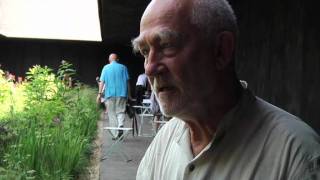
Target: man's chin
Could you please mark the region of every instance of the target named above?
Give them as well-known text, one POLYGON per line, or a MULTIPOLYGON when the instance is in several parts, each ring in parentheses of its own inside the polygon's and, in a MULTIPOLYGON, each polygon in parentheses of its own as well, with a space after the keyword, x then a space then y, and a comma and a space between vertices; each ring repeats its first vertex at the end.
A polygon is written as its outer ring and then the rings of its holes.
POLYGON ((160 109, 162 114, 168 117, 173 117, 177 114, 177 110, 175 106, 172 105, 174 104, 162 104, 161 106, 160 104, 160 109))
POLYGON ((174 117, 175 115, 176 114, 171 111, 167 109, 165 110, 161 110, 161 112, 164 116, 169 117, 174 117))

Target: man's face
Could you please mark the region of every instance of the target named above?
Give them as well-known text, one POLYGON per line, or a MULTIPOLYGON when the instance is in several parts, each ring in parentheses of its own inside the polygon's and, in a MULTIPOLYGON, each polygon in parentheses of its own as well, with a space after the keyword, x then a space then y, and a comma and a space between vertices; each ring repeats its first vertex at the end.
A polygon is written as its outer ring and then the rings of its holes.
POLYGON ((211 84, 206 83, 207 78, 212 78, 213 72, 212 63, 208 63, 212 53, 203 45, 195 27, 189 23, 189 8, 187 4, 182 6, 180 3, 173 0, 161 0, 156 2, 151 3, 143 15, 140 26, 140 35, 133 42, 134 46, 141 52, 145 59, 145 72, 149 79, 152 88, 155 93, 156 97, 160 103, 161 110, 165 115, 179 117, 188 117, 193 115, 192 108, 202 103, 208 93, 212 91, 211 84))

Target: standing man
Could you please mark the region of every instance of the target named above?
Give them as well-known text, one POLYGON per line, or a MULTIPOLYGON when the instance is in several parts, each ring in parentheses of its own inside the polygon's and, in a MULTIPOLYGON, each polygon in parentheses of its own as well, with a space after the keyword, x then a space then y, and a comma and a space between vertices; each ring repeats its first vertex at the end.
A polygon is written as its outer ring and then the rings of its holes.
MULTIPOLYGON (((101 73, 99 87, 99 92, 97 98, 97 102, 100 102, 101 96, 103 92, 103 87, 104 90, 105 105, 107 109, 109 122, 110 126, 115 127, 123 127, 125 118, 125 114, 127 99, 129 98, 131 99, 129 79, 128 71, 126 67, 118 62, 119 60, 116 54, 112 53, 109 57, 109 64, 105 65, 101 73)), ((123 131, 115 132, 114 130, 113 135, 118 138, 122 135, 123 131)), ((117 138, 113 138, 114 140, 117 138)))
POLYGON ((139 36, 133 40, 133 47, 143 55, 145 59, 144 67, 154 93, 159 102, 162 113, 173 118, 162 127, 146 152, 138 169, 137 180, 199 180, 312 180, 320 179, 320 140, 318 135, 307 125, 297 117, 256 97, 249 89, 241 85, 237 77, 235 69, 235 53, 238 30, 234 12, 226 0, 152 0, 146 9, 141 19, 139 36))

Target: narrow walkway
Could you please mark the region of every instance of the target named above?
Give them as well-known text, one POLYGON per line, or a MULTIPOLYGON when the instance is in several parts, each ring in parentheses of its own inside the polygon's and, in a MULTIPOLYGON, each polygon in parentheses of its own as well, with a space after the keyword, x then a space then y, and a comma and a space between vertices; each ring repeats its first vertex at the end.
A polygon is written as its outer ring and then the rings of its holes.
MULTIPOLYGON (((124 141, 122 148, 123 151, 130 157, 131 161, 127 162, 123 160, 123 159, 118 153, 114 153, 110 155, 105 159, 100 161, 100 180, 134 180, 135 178, 138 166, 147 148, 152 141, 153 137, 144 137, 132 136, 131 132, 124 141)), ((101 141, 102 145, 101 152, 101 157, 100 159, 104 157, 106 152, 112 143, 111 136, 107 131, 103 131, 101 141)), ((151 131, 152 126, 150 122, 145 122, 144 129, 151 131)), ((131 127, 132 120, 127 118, 125 123, 125 127, 131 127)), ((108 125, 108 121, 103 118, 102 126, 104 127, 108 125)))

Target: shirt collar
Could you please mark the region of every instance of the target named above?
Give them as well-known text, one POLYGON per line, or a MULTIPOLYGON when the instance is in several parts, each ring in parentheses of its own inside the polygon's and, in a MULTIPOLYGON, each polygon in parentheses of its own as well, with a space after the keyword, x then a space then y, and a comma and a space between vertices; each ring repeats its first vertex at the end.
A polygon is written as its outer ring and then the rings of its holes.
POLYGON ((243 114, 246 110, 244 109, 247 108, 252 102, 256 100, 255 96, 253 94, 250 90, 245 87, 244 89, 243 87, 242 93, 240 99, 237 104, 237 105, 232 108, 222 119, 220 124, 213 139, 214 139, 213 144, 215 144, 219 143, 228 132, 228 131, 232 125, 233 126, 239 117, 242 117, 242 112, 243 114))

